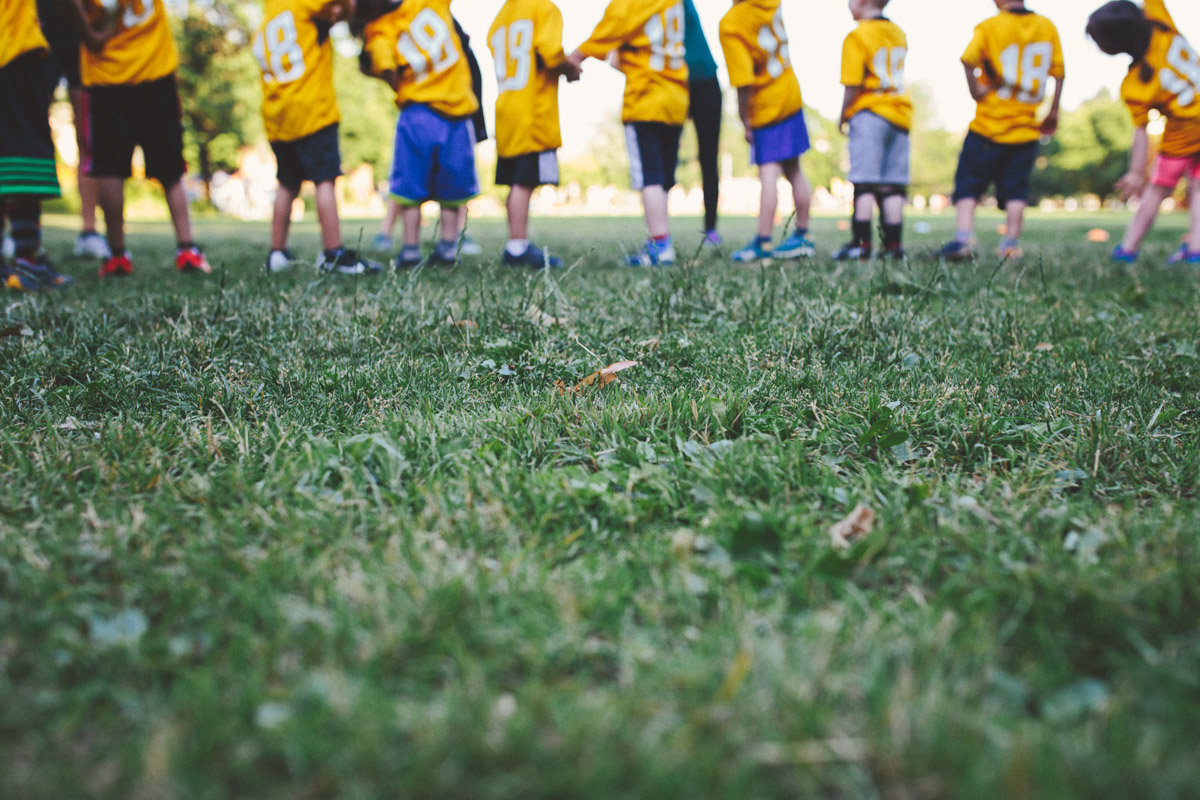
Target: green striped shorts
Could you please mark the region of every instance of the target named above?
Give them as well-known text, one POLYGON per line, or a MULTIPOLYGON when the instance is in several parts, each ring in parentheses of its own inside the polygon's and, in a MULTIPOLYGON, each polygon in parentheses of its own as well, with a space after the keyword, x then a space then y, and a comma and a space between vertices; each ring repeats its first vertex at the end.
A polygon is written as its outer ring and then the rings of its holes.
POLYGON ((46 198, 55 198, 61 195, 54 159, 10 157, 0 157, 0 197, 31 196, 46 198))

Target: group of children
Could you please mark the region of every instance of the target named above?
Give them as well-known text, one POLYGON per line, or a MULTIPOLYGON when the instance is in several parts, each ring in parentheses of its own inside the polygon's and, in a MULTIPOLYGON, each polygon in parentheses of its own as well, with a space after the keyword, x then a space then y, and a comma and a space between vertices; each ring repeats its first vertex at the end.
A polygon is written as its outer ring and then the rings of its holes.
MULTIPOLYGON (((403 219, 403 244, 394 261, 398 269, 420 265, 421 204, 433 200, 441 205, 441 236, 431 258, 453 263, 463 248, 461 207, 479 193, 474 155, 480 110, 478 70, 447 0, 268 0, 252 48, 262 70, 264 125, 277 159, 279 185, 266 268, 271 273, 295 261, 287 246, 291 205, 304 181, 313 181, 323 242, 320 268, 350 274, 378 273, 383 267, 342 246, 334 187, 340 168, 330 29, 337 21, 351 19, 364 37, 363 70, 390 85, 400 108, 389 189, 403 219)), ((623 114, 633 188, 641 193, 648 236, 643 246, 625 259, 630 266, 671 266, 675 261, 667 199, 675 180, 680 134, 691 111, 699 130, 703 113, 713 162, 716 153, 708 99, 716 73, 691 0, 610 0, 592 35, 569 55, 562 46, 562 14, 551 0, 504 0, 488 35, 499 91, 496 107, 497 184, 508 186, 509 235, 503 263, 541 268, 563 264, 529 239, 530 196, 538 186, 558 183, 559 80, 578 81, 587 58, 608 60, 625 75, 623 114)), ((84 122, 82 173, 94 179, 110 245, 100 276, 128 275, 133 266, 123 240, 121 192, 135 144, 145 151, 147 172, 164 186, 178 241, 176 265, 182 271, 210 271, 202 252, 192 242, 185 194, 175 50, 161 0, 58 0, 79 31, 84 122)), ((999 13, 980 24, 960 60, 978 111, 962 148, 955 180, 956 234, 939 252, 949 262, 975 258, 974 219, 976 204, 992 184, 1008 218, 999 256, 1020 258, 1020 236, 1039 139, 1055 132, 1065 72, 1058 32, 1050 21, 1026 8, 1023 0, 993 0, 999 13), (1037 119, 1047 95, 1050 111, 1037 119)), ((1114 259, 1132 261, 1162 202, 1186 176, 1193 197, 1192 235, 1171 261, 1200 262, 1200 58, 1178 31, 1161 0, 1111 0, 1090 16, 1087 32, 1103 52, 1134 59, 1121 90, 1137 124, 1129 173, 1118 184, 1123 196, 1143 200, 1114 259), (1154 110, 1168 118, 1162 146, 1150 174, 1148 122, 1154 110)), ((735 0, 720 24, 720 42, 762 185, 757 237, 731 255, 734 262, 813 256, 816 247, 807 235, 811 190, 799 163, 810 144, 779 0, 735 0), (796 211, 794 229, 773 245, 778 178, 790 183, 796 211)), ((852 240, 832 254, 835 259, 867 260, 874 252, 872 222, 879 207, 884 255, 901 259, 913 108, 903 86, 908 43, 902 30, 883 16, 890 0, 847 0, 857 26, 844 42, 841 74, 845 95, 840 122, 849 139, 850 179, 854 187, 852 240)), ((54 288, 71 284, 44 258, 38 221, 41 199, 58 195, 47 120, 46 41, 39 28, 35 0, 0 0, 0 30, 18 32, 0 39, 0 105, 17 111, 0 122, 0 208, 6 208, 17 250, 3 277, 12 289, 54 288)), ((706 176, 706 243, 716 244, 715 165, 706 176)))

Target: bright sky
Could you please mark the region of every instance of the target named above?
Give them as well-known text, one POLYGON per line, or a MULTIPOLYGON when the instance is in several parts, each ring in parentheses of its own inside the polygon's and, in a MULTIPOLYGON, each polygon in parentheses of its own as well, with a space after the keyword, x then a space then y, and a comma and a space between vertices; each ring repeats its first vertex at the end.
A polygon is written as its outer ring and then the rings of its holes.
MULTIPOLYGON (((907 66, 908 81, 926 83, 932 90, 939 120, 950 130, 966 130, 974 111, 958 59, 970 38, 975 25, 997 12, 993 0, 892 0, 887 15, 907 32, 910 50, 907 66)), ((854 25, 844 0, 783 0, 783 12, 791 43, 791 54, 806 102, 827 117, 835 117, 841 107, 842 87, 838 84, 842 41, 854 25)), ((1086 18, 1104 0, 1030 0, 1028 7, 1051 18, 1058 27, 1063 44, 1067 68, 1064 105, 1069 110, 1107 86, 1115 93, 1127 68, 1128 59, 1103 56, 1084 34, 1086 18)), ((585 151, 596 126, 607 121, 619 106, 624 77, 604 64, 588 61, 582 82, 563 86, 560 99, 566 153, 585 151)), ((486 104, 492 112, 496 93, 485 36, 503 0, 454 0, 453 11, 472 38, 472 46, 484 67, 486 104)), ((602 16, 605 0, 557 0, 564 17, 564 44, 568 52, 585 39, 602 16)), ((714 56, 723 65, 717 33, 720 18, 731 6, 730 0, 695 0, 714 56)), ((1168 7, 1181 30, 1194 43, 1200 44, 1200 4, 1193 0, 1168 0, 1168 7)))

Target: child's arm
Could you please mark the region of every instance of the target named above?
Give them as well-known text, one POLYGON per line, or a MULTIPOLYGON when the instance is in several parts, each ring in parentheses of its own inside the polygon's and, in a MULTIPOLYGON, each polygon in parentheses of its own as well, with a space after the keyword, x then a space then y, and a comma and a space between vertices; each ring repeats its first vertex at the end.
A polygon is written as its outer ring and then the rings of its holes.
POLYGON ((1147 171, 1149 159, 1149 135, 1146 127, 1142 126, 1135 129, 1130 158, 1130 170, 1115 184, 1122 200, 1126 201, 1134 197, 1141 197, 1147 182, 1147 171))
POLYGON ((1057 131, 1059 119, 1059 111, 1063 88, 1064 78, 1055 78, 1056 87, 1051 107, 1046 117, 1043 121, 1040 127, 1040 132, 1045 136, 1051 136, 1057 131))
POLYGON ((92 52, 99 52, 107 41, 116 33, 116 24, 115 19, 110 19, 102 29, 95 29, 89 21, 83 5, 83 0, 60 0, 59 7, 63 10, 72 26, 80 38, 83 45, 92 52))
POLYGON ((964 62, 963 64, 970 93, 973 99, 977 102, 981 102, 992 90, 991 86, 982 82, 976 74, 976 68, 973 66, 964 62))
POLYGON ((839 120, 839 130, 846 135, 849 122, 848 113, 862 92, 862 86, 846 86, 844 96, 843 104, 839 120))
POLYGON ((750 105, 753 92, 753 88, 748 86, 738 88, 738 105, 739 115, 744 125, 746 142, 754 144, 750 113, 750 105))

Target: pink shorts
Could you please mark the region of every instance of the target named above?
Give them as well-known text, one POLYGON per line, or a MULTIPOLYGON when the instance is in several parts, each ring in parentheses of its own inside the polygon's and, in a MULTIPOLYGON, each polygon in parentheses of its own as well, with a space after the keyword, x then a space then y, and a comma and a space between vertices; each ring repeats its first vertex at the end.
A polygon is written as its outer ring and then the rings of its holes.
POLYGON ((1191 180, 1200 180, 1200 153, 1183 157, 1157 156, 1154 164, 1152 176, 1152 185, 1172 189, 1176 187, 1181 178, 1187 177, 1191 180))

